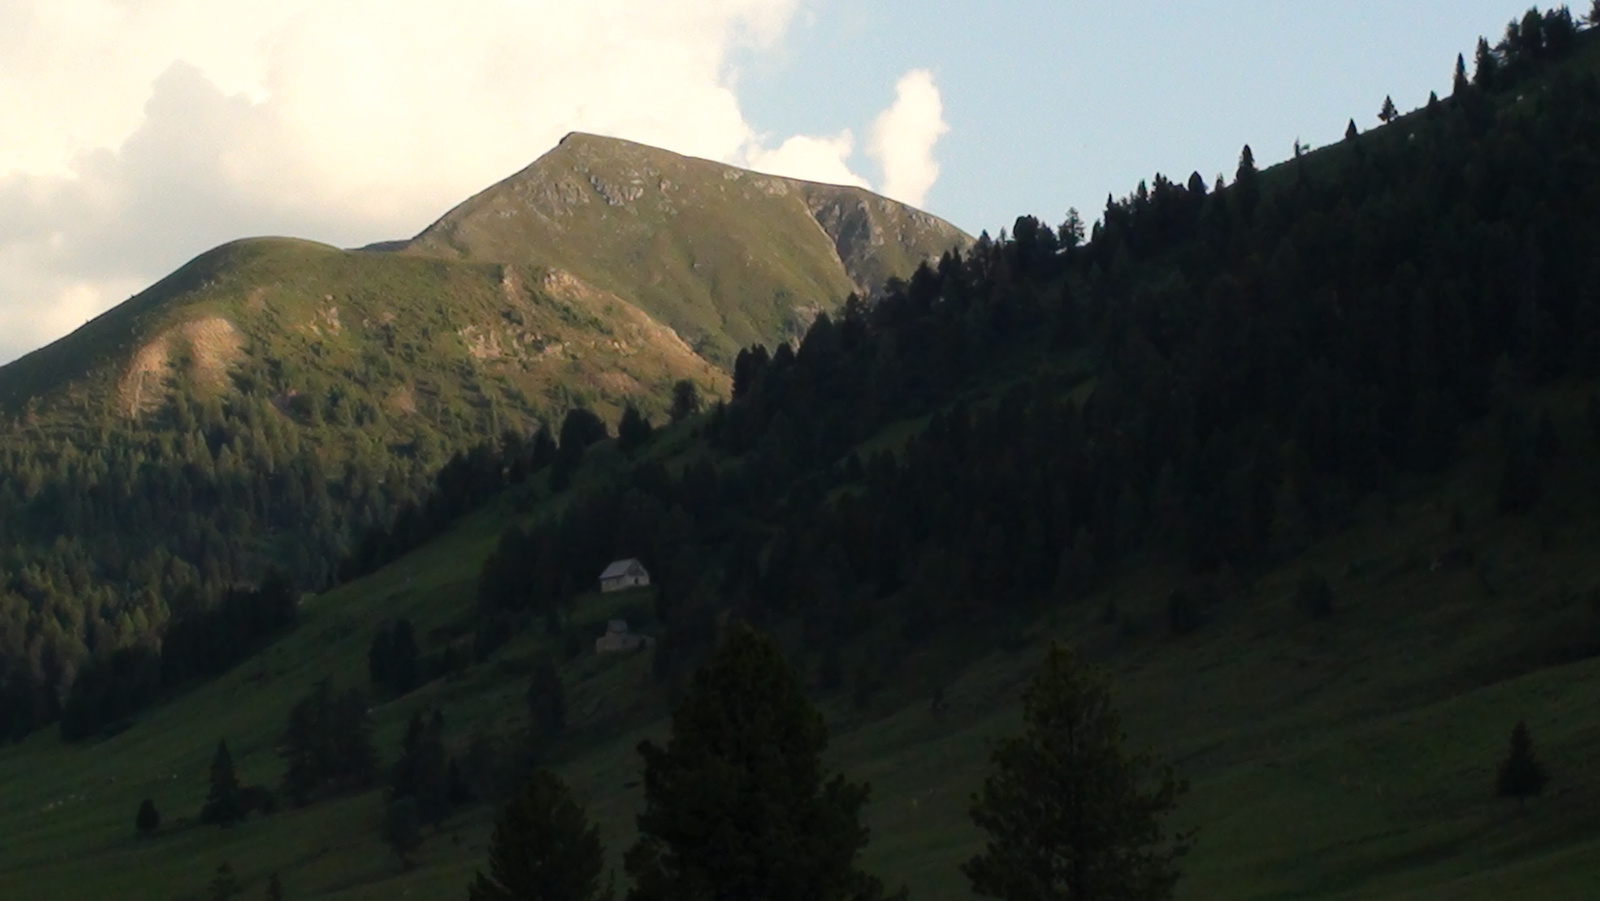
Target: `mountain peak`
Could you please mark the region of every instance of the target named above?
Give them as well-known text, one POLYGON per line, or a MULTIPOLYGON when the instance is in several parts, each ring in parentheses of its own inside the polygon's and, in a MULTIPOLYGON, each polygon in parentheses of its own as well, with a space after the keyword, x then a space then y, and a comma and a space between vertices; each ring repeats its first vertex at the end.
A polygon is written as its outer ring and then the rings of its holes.
POLYGON ((870 294, 892 275, 907 275, 922 261, 970 244, 971 238, 941 219, 859 188, 808 182, 755 172, 614 137, 572 132, 530 165, 451 210, 404 247, 408 253, 476 261, 559 268, 631 302, 674 329, 710 360, 728 365, 741 347, 797 336, 816 313, 837 306, 851 292, 870 294))

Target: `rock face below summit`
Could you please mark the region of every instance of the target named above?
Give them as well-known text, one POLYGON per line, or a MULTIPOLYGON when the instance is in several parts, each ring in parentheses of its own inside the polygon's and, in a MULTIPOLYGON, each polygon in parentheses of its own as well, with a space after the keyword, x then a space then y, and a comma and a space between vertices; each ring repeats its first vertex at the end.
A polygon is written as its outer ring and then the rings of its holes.
POLYGON ((762 174, 617 139, 574 133, 530 166, 462 203, 401 248, 400 252, 475 261, 533 265, 570 272, 583 281, 621 297, 674 329, 709 360, 726 365, 739 348, 756 342, 772 343, 797 334, 817 312, 835 308, 851 292, 871 294, 891 276, 908 276, 920 262, 969 245, 971 238, 937 217, 858 188, 820 184, 762 174))

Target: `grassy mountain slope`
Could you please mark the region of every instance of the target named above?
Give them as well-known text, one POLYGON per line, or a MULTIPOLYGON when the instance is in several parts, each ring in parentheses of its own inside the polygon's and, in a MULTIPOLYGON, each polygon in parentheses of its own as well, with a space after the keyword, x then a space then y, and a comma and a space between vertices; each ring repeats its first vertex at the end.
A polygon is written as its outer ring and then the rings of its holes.
MULTIPOLYGON (((778 354, 728 408, 658 435, 640 466, 609 444, 588 454, 574 490, 550 496, 540 476, 398 563, 306 603, 300 626, 261 656, 173 698, 116 736, 65 749, 46 734, 0 752, 0 889, 57 897, 164 897, 197 890, 224 859, 256 890, 276 870, 297 898, 456 897, 482 856, 489 810, 467 808, 429 838, 416 869, 403 870, 378 842, 379 790, 218 830, 194 825, 214 740, 228 737, 247 781, 271 784, 282 769, 274 753, 290 703, 326 672, 358 685, 373 630, 404 614, 432 651, 483 621, 480 563, 505 548, 502 529, 568 515, 569 541, 532 575, 560 574, 570 550, 630 553, 602 520, 576 515, 590 495, 626 485, 624 514, 683 501, 660 520, 701 541, 658 567, 654 592, 570 597, 579 653, 562 664, 572 725, 554 761, 601 824, 613 861, 629 843, 639 799, 636 741, 662 733, 667 696, 649 654, 596 658, 583 645, 617 614, 675 644, 696 613, 761 615, 815 683, 835 732, 834 761, 874 784, 866 865, 925 898, 967 898, 957 866, 980 843, 964 812, 982 775, 988 739, 1017 728, 1017 692, 1046 640, 1061 636, 1111 668, 1132 739, 1169 757, 1195 786, 1177 819, 1201 830, 1179 898, 1588 899, 1599 860, 1600 570, 1591 551, 1600 537, 1600 375, 1589 352, 1600 338, 1591 199, 1600 188, 1600 35, 1499 92, 1473 91, 1384 129, 1211 193, 1160 183, 1111 208, 1088 248, 1050 248, 1033 229, 892 292, 876 309, 812 328, 797 354, 778 354), (1553 782, 1527 805, 1493 798, 1494 771, 1514 722, 1526 719, 1553 782), (133 811, 148 796, 168 815, 161 837, 134 839, 133 811), (1329 610, 1307 606, 1299 586, 1316 573, 1327 578, 1329 610), (849 682, 824 686, 828 651, 842 655, 849 682), (1547 147, 1561 148, 1561 166, 1539 166, 1547 147)), ((374 709, 380 750, 390 760, 411 711, 443 708, 454 751, 476 730, 515 734, 534 662, 557 644, 534 627, 462 671, 374 709)), ((517 613, 534 626, 532 602, 566 601, 540 581, 517 613)))
POLYGON ((866 282, 909 273, 922 259, 968 242, 948 224, 866 193, 789 182, 606 139, 574 137, 533 167, 469 202, 403 249, 347 251, 289 238, 248 239, 216 248, 61 340, 0 368, 0 623, 0 733, 48 721, 84 660, 157 635, 182 598, 210 598, 276 564, 302 584, 324 586, 353 539, 371 524, 387 524, 453 455, 586 406, 614 425, 628 403, 661 422, 674 384, 688 379, 708 398, 728 396, 731 353, 747 342, 778 343, 866 282), (505 200, 515 195, 539 196, 612 211, 559 213, 536 229, 505 200), (630 205, 631 177, 655 171, 668 210, 630 205), (579 157, 591 176, 577 194, 568 164, 579 157), (607 207, 597 185, 623 205, 607 207))
POLYGON ((418 257, 350 251, 290 239, 252 239, 221 246, 61 340, 0 369, 0 403, 13 410, 28 405, 62 428, 108 414, 132 421, 158 414, 179 391, 219 395, 262 388, 281 399, 338 386, 350 403, 371 403, 403 418, 410 413, 433 423, 457 415, 471 431, 488 430, 494 409, 505 409, 507 428, 541 412, 587 402, 614 416, 627 400, 661 398, 677 379, 695 379, 707 392, 725 393, 728 379, 646 314, 560 271, 494 263, 450 263, 418 257), (79 371, 63 384, 61 374, 79 371))
MULTIPOLYGON (((1561 901, 1586 899, 1600 854, 1600 779, 1589 761, 1600 727, 1592 699, 1600 685, 1600 659, 1544 665, 1551 650, 1591 628, 1590 613, 1567 588, 1600 581, 1590 549, 1600 537, 1592 501, 1600 487, 1576 454, 1561 466, 1572 500, 1511 528, 1491 515, 1492 440, 1480 433, 1462 464, 1438 480, 1417 486, 1390 516, 1378 506, 1289 565, 1264 572, 1201 633, 1177 642, 1160 634, 1161 599, 1182 574, 1131 568, 1099 593, 1034 624, 1021 644, 976 655, 944 689, 950 709, 934 717, 918 673, 938 671, 936 648, 901 662, 908 678, 860 710, 841 697, 827 701, 837 764, 874 785, 868 865, 921 898, 968 898, 956 867, 980 842, 965 818, 966 799, 982 777, 987 740, 1018 728, 1017 691, 1047 638, 1067 637, 1113 668, 1131 733, 1173 759, 1195 784, 1179 819, 1202 828, 1179 898, 1490 899, 1512 894, 1561 901), (1524 809, 1488 796, 1509 724, 1525 717, 1560 788, 1524 809), (1339 611, 1330 623, 1309 623, 1293 603, 1293 583, 1306 564, 1331 573, 1339 611), (1434 568, 1430 561, 1462 544, 1495 561, 1500 582, 1490 595, 1472 569, 1434 568), (1466 529, 1452 535, 1442 496, 1469 510, 1466 529), (1125 614, 1120 625, 1105 624, 1100 610, 1114 596, 1125 614)), ((166 898, 199 891, 218 862, 229 860, 253 892, 275 871, 301 899, 455 898, 482 856, 491 818, 483 806, 458 815, 427 839, 416 870, 403 871, 376 838, 380 791, 277 814, 226 830, 194 825, 213 742, 227 736, 246 782, 273 783, 281 769, 274 752, 289 705, 323 675, 359 685, 371 625, 393 615, 409 615, 423 633, 458 620, 482 560, 515 507, 509 498, 403 562, 308 603, 302 626, 259 659, 172 701, 123 734, 86 747, 63 748, 48 734, 1 753, 0 890, 57 898, 166 898), (153 841, 135 838, 132 814, 145 796, 155 799, 166 825, 153 841)), ((602 825, 613 860, 627 844, 640 796, 634 743, 665 728, 646 656, 597 659, 587 653, 564 666, 574 730, 558 766, 602 825)), ((456 750, 475 729, 504 730, 520 724, 526 673, 545 640, 529 635, 487 664, 374 709, 379 749, 391 757, 410 711, 441 706, 456 750)), ((587 635, 620 609, 648 605, 648 596, 588 596, 573 619, 587 635)), ((1576 406, 1555 395, 1563 436, 1583 433, 1576 406)))
POLYGON ((943 220, 860 189, 811 183, 750 172, 625 141, 574 133, 529 167, 466 201, 405 245, 403 252, 557 266, 627 299, 676 330, 708 358, 727 365, 739 348, 802 331, 809 316, 835 307, 852 291, 865 295, 877 290, 889 276, 907 276, 919 262, 971 243, 969 238, 943 220))

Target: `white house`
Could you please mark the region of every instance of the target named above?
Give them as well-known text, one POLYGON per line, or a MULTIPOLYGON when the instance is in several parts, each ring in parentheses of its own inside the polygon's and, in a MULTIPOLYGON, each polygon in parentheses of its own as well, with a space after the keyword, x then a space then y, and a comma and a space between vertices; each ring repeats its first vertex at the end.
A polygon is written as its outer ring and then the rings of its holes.
POLYGON ((650 584, 649 574, 639 560, 632 558, 612 562, 599 576, 602 593, 607 593, 650 584))
POLYGON ((647 647, 653 645, 654 640, 648 636, 631 633, 626 620, 611 620, 608 624, 606 633, 595 641, 595 649, 597 654, 637 650, 642 645, 647 647))

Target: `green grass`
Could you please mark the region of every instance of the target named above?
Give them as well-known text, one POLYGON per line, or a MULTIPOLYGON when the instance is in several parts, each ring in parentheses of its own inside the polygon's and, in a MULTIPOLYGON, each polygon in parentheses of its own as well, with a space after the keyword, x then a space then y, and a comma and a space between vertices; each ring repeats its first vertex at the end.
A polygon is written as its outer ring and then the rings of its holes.
MULTIPOLYGON (((1193 783, 1176 823, 1201 830, 1179 894, 1183 899, 1589 899, 1600 854, 1600 658, 1541 666, 1536 662, 1599 634, 1583 593, 1600 583, 1595 485, 1575 399, 1552 395, 1567 450, 1551 476, 1566 489, 1525 520, 1490 515, 1492 456, 1481 436, 1447 479, 1411 486, 1391 517, 1376 498, 1359 505, 1356 522, 1280 568, 1225 580, 1226 598, 1199 633, 1179 640, 1164 634, 1161 599, 1179 577, 1153 564, 1130 563, 1112 582, 1121 622, 1102 622, 1103 595, 1051 611, 1014 651, 969 649, 957 671, 937 647, 885 665, 897 678, 862 711, 839 695, 822 701, 835 732, 833 763, 873 785, 867 865, 920 898, 968 898, 958 866, 981 842, 964 812, 982 777, 990 741, 1019 728, 1018 692, 1048 638, 1063 636, 1112 669, 1131 738, 1168 756, 1193 783), (1526 718, 1553 779, 1547 795, 1523 807, 1490 798, 1493 774, 1515 720, 1526 718), (1337 611, 1328 621, 1312 622, 1291 602, 1293 586, 1307 567, 1330 575, 1337 611), (1493 561, 1492 597, 1475 569, 1431 568, 1433 558, 1460 544, 1493 561), (931 677, 944 684, 949 710, 935 718, 926 701, 931 677), (1457 503, 1468 513, 1465 532, 1450 535, 1448 510, 1457 503)), ((218 863, 227 859, 254 892, 276 871, 296 899, 456 898, 482 857, 491 814, 482 806, 460 813, 428 838, 415 869, 403 872, 376 837, 381 797, 376 791, 219 830, 195 825, 214 742, 226 736, 246 781, 275 784, 282 770, 273 750, 289 706, 324 674, 362 686, 370 630, 388 616, 409 615, 422 635, 458 620, 470 602, 478 564, 516 512, 509 497, 409 557, 366 579, 306 602, 302 624, 257 660, 168 701, 122 734, 85 746, 64 746, 48 731, 0 753, 0 897, 165 899, 199 892, 218 863), (142 797, 154 798, 165 820, 159 837, 135 839, 133 815, 142 797)), ((664 700, 650 679, 648 654, 597 658, 587 651, 564 666, 573 728, 558 767, 598 820, 618 874, 640 799, 637 741, 665 735, 664 700)), ((374 709, 379 752, 391 758, 410 712, 440 705, 457 751, 474 730, 507 732, 521 725, 527 666, 545 640, 526 633, 482 665, 374 709)), ((585 597, 573 620, 597 634, 606 618, 648 596, 585 597)))
POLYGON ((728 368, 740 348, 799 333, 815 312, 836 308, 851 291, 874 292, 891 276, 907 277, 921 261, 969 244, 971 239, 944 221, 859 189, 817 184, 758 174, 617 139, 575 133, 529 167, 466 201, 418 236, 406 252, 557 267, 624 298, 676 330, 708 358, 728 368))

